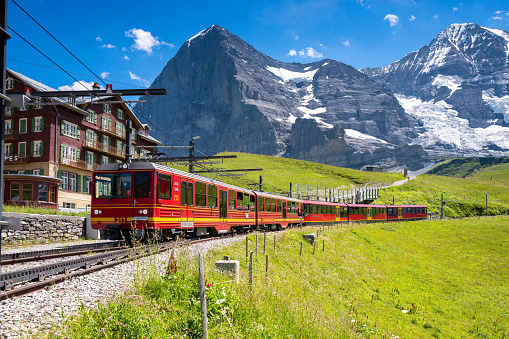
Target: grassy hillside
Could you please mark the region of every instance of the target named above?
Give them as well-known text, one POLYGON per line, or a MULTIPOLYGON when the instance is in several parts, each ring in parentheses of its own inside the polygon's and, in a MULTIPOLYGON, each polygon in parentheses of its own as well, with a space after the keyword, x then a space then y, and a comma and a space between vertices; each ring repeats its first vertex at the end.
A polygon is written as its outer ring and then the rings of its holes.
MULTIPOLYGON (((338 167, 305 161, 279 157, 233 152, 231 153, 221 153, 217 155, 236 155, 237 159, 225 159, 224 164, 220 165, 207 165, 207 168, 240 169, 260 168, 264 171, 256 172, 248 172, 237 179, 232 177, 218 176, 211 174, 201 173, 225 182, 248 188, 259 188, 254 185, 249 186, 249 184, 255 184, 259 183, 259 176, 262 175, 264 182, 264 190, 272 192, 277 191, 281 192, 289 190, 290 181, 294 184, 300 183, 305 184, 347 189, 352 187, 359 186, 366 184, 376 184, 391 183, 395 181, 404 179, 402 174, 392 173, 386 173, 368 172, 338 167)), ((176 168, 187 171, 187 166, 173 166, 176 168)), ((201 170, 197 166, 195 170, 201 170)))
MULTIPOLYGON (((303 233, 316 233, 317 229, 293 230, 280 234, 274 251, 272 236, 268 236, 269 271, 266 279, 262 235, 258 236, 258 252, 254 249, 255 235, 250 235, 250 251, 254 252, 253 285, 249 285, 244 242, 206 254, 206 272, 209 338, 477 338, 508 338, 509 332, 509 217, 463 220, 351 225, 324 230, 317 239, 317 246, 314 255, 312 245, 304 243, 301 257, 300 246, 303 233), (240 262, 241 274, 240 284, 233 283, 231 277, 221 275, 214 268, 214 263, 225 255, 240 262)), ((200 310, 198 289, 197 258, 180 255, 178 274, 165 278, 152 273, 156 271, 147 267, 143 272, 152 272, 149 278, 137 279, 138 286, 109 304, 99 303, 98 310, 82 309, 79 315, 68 317, 60 336, 71 338, 201 338, 200 310)))
POLYGON ((484 168, 490 167, 502 163, 509 163, 509 157, 505 157, 499 158, 489 157, 491 158, 455 158, 451 160, 446 161, 436 166, 431 170, 427 172, 427 174, 438 175, 453 177, 458 177, 463 178, 474 174, 478 171, 484 168))
POLYGON ((490 215, 509 214, 509 163, 503 163, 485 168, 466 178, 460 178, 432 175, 422 175, 415 179, 408 182, 401 186, 389 188, 381 191, 380 197, 375 203, 391 204, 394 196, 396 204, 427 204, 430 212, 440 212, 441 194, 443 194, 446 203, 444 210, 446 216, 455 217, 485 215, 486 195, 488 195, 488 205, 490 215))

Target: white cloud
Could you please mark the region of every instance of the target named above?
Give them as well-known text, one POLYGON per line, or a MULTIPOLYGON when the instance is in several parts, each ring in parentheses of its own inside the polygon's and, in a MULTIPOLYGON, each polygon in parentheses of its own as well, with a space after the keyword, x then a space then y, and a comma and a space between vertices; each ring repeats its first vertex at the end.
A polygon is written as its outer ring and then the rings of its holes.
POLYGON ((111 72, 107 72, 105 71, 103 72, 102 72, 100 76, 101 76, 102 80, 103 79, 109 78, 108 77, 110 73, 111 72))
POLYGON ((290 50, 288 54, 286 55, 289 56, 296 56, 297 54, 296 50, 290 50))
POLYGON ((114 45, 110 44, 105 44, 101 46, 101 48, 105 48, 110 49, 116 48, 114 45))
MULTIPOLYGON (((94 83, 95 82, 78 81, 80 82, 75 82, 71 85, 65 85, 57 88, 61 91, 74 91, 91 90, 94 83)), ((104 89, 104 87, 100 85, 101 89, 104 89)))
POLYGON ((305 57, 305 53, 304 50, 300 50, 302 51, 299 51, 299 56, 304 57, 305 57))
POLYGON ((495 20, 505 20, 501 17, 493 17, 490 19, 495 20))
POLYGON ((397 25, 399 19, 398 16, 397 16, 393 14, 387 14, 384 19, 384 20, 388 20, 390 22, 390 26, 393 27, 397 25))
POLYGON ((127 55, 124 55, 123 59, 127 61, 131 60, 130 59, 127 55))
POLYGON ((343 41, 342 44, 347 47, 351 46, 350 45, 349 40, 345 40, 347 41, 343 41))
POLYGON ((453 12, 458 11, 459 8, 457 7, 453 7, 453 12))
POLYGON ((295 40, 299 40, 299 36, 297 34, 293 33, 292 32, 292 36, 295 40))
POLYGON ((147 52, 149 55, 153 53, 153 48, 163 45, 169 46, 173 49, 174 45, 163 41, 159 41, 159 37, 154 37, 151 32, 140 29, 134 28, 125 32, 126 37, 134 38, 134 44, 130 47, 134 49, 147 52))
POLYGON ((433 16, 434 19, 438 19, 439 17, 439 15, 437 14, 433 16))
POLYGON ((501 11, 499 10, 494 13, 497 14, 497 15, 502 13, 505 11, 501 11))
POLYGON ((95 40, 98 41, 102 41, 102 39, 100 35, 98 36, 97 36, 95 40))
POLYGON ((122 47, 122 49, 121 50, 125 52, 126 50, 127 52, 127 48, 126 47, 122 47))
POLYGON ((306 50, 306 55, 312 58, 320 58, 324 55, 322 53, 318 53, 316 50, 311 47, 307 47, 306 50))
POLYGON ((417 18, 413 15, 412 14, 409 20, 412 21, 413 21, 417 18))
POLYGON ((141 78, 141 77, 130 71, 128 71, 128 72, 130 76, 131 80, 136 80, 143 84, 144 86, 148 87, 150 85, 149 81, 146 80, 141 78))

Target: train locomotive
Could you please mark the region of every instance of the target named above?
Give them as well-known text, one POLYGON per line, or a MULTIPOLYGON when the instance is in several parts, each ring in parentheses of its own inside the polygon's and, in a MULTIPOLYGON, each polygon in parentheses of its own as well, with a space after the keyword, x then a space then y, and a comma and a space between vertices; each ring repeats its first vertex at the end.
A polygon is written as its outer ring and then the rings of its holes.
POLYGON ((92 200, 91 223, 93 229, 106 230, 108 236, 117 238, 134 236, 144 238, 173 238, 178 235, 183 236, 198 236, 245 232, 257 229, 266 230, 278 230, 299 225, 340 223, 353 221, 368 222, 398 220, 418 220, 427 218, 427 208, 423 205, 364 205, 304 200, 241 188, 210 178, 177 170, 160 164, 148 162, 138 163, 114 163, 101 165, 94 172, 92 183, 92 200))

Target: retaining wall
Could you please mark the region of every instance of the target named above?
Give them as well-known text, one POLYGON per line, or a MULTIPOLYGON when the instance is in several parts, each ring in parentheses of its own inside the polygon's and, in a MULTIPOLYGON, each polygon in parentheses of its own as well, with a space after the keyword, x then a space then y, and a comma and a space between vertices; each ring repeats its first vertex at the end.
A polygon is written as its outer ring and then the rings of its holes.
POLYGON ((3 212, 3 216, 21 218, 21 230, 2 230, 2 244, 7 244, 25 242, 46 242, 70 240, 74 240, 86 236, 86 218, 82 217, 65 216, 57 215, 44 215, 17 213, 3 212))

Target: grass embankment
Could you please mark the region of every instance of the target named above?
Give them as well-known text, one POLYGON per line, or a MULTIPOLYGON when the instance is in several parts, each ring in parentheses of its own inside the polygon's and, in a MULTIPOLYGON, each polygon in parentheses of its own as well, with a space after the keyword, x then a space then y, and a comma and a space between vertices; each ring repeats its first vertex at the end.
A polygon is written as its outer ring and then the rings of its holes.
MULTIPOLYGON (((224 159, 224 164, 218 165, 207 166, 207 168, 240 169, 263 168, 263 171, 251 172, 244 172, 247 174, 237 178, 227 177, 214 174, 200 173, 237 186, 253 189, 258 189, 259 178, 262 174, 264 183, 264 191, 273 192, 281 192, 288 191, 291 181, 295 187, 296 183, 347 189, 368 184, 388 184, 400 180, 404 178, 402 174, 394 173, 386 173, 370 172, 338 167, 300 160, 271 156, 260 155, 236 152, 225 152, 217 155, 236 155, 237 159, 224 159)), ((173 166, 176 168, 187 171, 187 166, 173 166)), ((201 170, 196 165, 195 170, 201 170)))
POLYGON ((465 178, 460 178, 432 175, 423 175, 400 186, 388 188, 380 192, 380 197, 374 203, 391 204, 394 196, 395 204, 424 204, 428 206, 428 212, 440 212, 441 194, 443 194, 445 203, 444 212, 447 217, 459 217, 485 215, 486 211, 486 195, 488 195, 488 211, 490 215, 509 214, 509 163, 504 163, 484 168, 472 175, 465 178))
POLYGON ((54 209, 48 208, 28 206, 6 205, 2 205, 3 212, 22 213, 35 214, 58 215, 60 215, 86 217, 87 212, 82 212, 78 213, 74 212, 65 212, 54 209))
MULTIPOLYGON (((253 287, 248 285, 244 242, 207 255, 206 270, 209 317, 209 338, 348 338, 353 337, 390 338, 507 338, 509 334, 509 217, 346 226, 324 231, 318 238, 315 255, 311 245, 304 242, 303 255, 299 255, 301 234, 317 231, 312 229, 289 231, 279 237, 275 253, 273 249, 272 236, 268 236, 269 274, 265 279, 265 257, 263 253, 263 236, 258 237, 258 253, 255 257, 253 287), (237 284, 225 282, 231 279, 213 271, 213 262, 220 259, 224 254, 241 262, 241 282, 237 284), (325 252, 321 251, 325 239, 325 252)), ((180 258, 178 274, 166 279, 154 275, 127 294, 108 304, 100 304, 99 310, 82 310, 80 315, 69 318, 61 335, 76 338, 201 338, 197 267, 197 259, 187 260, 180 258)), ((250 251, 254 251, 254 235, 250 235, 250 251)))
POLYGON ((474 174, 480 170, 484 168, 490 167, 502 163, 509 163, 509 157, 503 157, 499 158, 493 157, 488 158, 456 158, 449 160, 442 162, 444 163, 439 164, 429 171, 428 170, 428 174, 437 175, 456 177, 463 178, 474 174))

